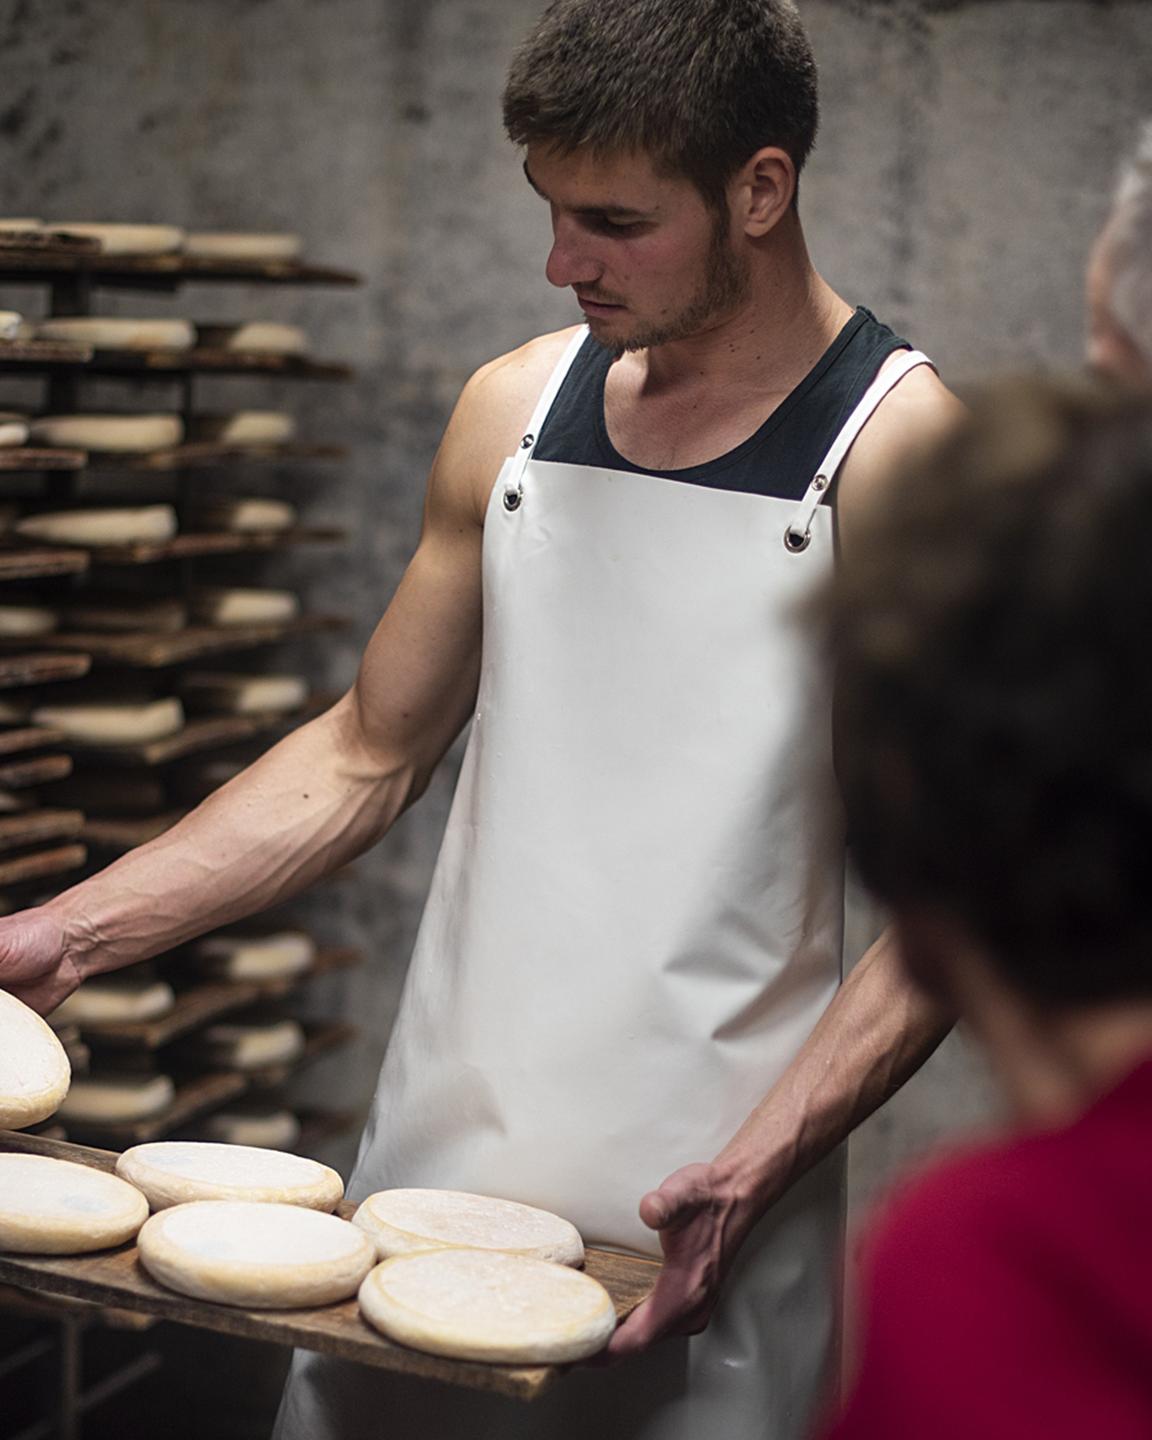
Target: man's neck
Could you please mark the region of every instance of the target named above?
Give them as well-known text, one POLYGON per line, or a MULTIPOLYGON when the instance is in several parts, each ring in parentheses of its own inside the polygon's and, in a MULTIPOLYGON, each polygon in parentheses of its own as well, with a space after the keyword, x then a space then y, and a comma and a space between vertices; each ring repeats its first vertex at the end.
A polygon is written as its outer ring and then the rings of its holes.
POLYGON ((773 245, 753 257, 748 293, 738 309, 697 334, 624 357, 642 371, 641 393, 653 394, 715 382, 729 389, 747 386, 759 394, 790 391, 820 358, 853 313, 852 308, 833 291, 812 266, 798 221, 794 220, 773 245))

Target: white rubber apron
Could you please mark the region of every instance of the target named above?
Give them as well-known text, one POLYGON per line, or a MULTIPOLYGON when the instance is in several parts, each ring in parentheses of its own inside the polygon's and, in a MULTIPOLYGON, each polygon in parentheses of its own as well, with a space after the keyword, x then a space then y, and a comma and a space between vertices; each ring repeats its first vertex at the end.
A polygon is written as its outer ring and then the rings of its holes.
MULTIPOLYGON (((658 1239, 637 1217, 639 1199, 681 1165, 714 1157, 793 1058, 839 984, 843 923, 842 825, 833 775, 829 678, 797 607, 833 565, 832 514, 822 502, 845 452, 881 397, 922 356, 900 355, 871 387, 800 503, 635 474, 533 460, 533 444, 584 333, 579 334, 550 381, 517 455, 507 461, 491 496, 484 536, 484 654, 476 717, 421 931, 350 1194, 355 1200, 389 1185, 447 1187, 518 1198, 572 1219, 589 1243, 659 1254, 658 1239)), ((842 1160, 836 1156, 801 1183, 753 1233, 709 1330, 613 1370, 576 1373, 532 1406, 300 1356, 282 1415, 282 1437, 401 1437, 405 1440, 589 1440, 799 1440, 827 1374, 842 1223, 842 1160)))

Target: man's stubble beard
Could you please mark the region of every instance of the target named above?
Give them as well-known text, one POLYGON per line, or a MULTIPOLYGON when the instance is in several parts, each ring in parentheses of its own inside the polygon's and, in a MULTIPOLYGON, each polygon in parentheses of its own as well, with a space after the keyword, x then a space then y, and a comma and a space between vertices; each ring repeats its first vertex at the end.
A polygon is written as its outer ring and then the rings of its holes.
POLYGON ((704 277, 696 294, 675 315, 642 326, 625 338, 598 342, 617 358, 627 352, 633 352, 689 338, 737 309, 747 294, 750 282, 749 265, 737 256, 730 242, 727 229, 727 215, 714 226, 704 277))

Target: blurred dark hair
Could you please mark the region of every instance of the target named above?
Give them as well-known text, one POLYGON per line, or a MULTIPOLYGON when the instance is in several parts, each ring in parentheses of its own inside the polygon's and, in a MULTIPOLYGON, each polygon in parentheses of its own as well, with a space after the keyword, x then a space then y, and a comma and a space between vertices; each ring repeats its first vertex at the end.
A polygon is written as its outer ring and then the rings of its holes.
POLYGON ((1152 399, 1086 382, 1014 382, 975 402, 972 419, 948 444, 897 479, 843 563, 829 599, 837 677, 838 761, 854 855, 866 882, 896 909, 928 904, 961 920, 1013 988, 1048 1006, 1064 1006, 1152 995, 1152 522, 1152 399))
POLYGON ((582 148, 594 153, 644 152, 664 172, 690 179, 713 209, 724 205, 727 184, 742 165, 761 148, 775 145, 788 153, 799 173, 814 143, 818 122, 816 67, 809 42, 792 0, 554 0, 514 55, 502 102, 508 136, 520 146, 543 141, 570 153, 582 148))

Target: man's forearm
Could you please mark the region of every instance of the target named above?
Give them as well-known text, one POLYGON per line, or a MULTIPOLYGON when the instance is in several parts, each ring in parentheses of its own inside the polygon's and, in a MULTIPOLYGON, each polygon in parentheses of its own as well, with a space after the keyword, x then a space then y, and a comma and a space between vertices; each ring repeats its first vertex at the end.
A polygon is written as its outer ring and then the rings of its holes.
POLYGON ((808 1170, 826 1156, 916 1072, 950 1030, 955 1016, 921 993, 904 974, 894 938, 886 931, 856 966, 837 993, 797 1057, 716 1160, 717 1171, 759 1210, 766 1209, 808 1170))
POLYGON ((379 838, 411 799, 419 784, 414 767, 371 755, 357 740, 351 707, 345 702, 293 733, 163 835, 47 903, 63 927, 65 952, 84 975, 111 970, 169 949, 201 933, 263 909, 298 892, 350 860, 379 838))

